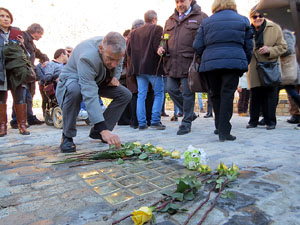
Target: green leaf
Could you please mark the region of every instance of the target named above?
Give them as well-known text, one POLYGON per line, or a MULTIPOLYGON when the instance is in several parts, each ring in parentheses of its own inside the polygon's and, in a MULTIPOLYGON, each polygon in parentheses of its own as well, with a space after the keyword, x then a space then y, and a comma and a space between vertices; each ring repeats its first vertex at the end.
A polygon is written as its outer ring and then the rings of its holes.
POLYGON ((116 149, 116 146, 114 145, 110 145, 110 149, 116 149))
POLYGON ((180 180, 178 184, 177 183, 177 188, 176 192, 178 192, 182 193, 186 190, 190 188, 190 186, 181 180, 180 180))
POLYGON ((142 153, 139 157, 139 159, 144 160, 148 158, 148 154, 144 153, 142 153))
POLYGON ((199 181, 196 181, 194 185, 198 190, 201 186, 202 188, 202 183, 199 179, 199 181))
POLYGON ((236 196, 231 192, 227 191, 226 193, 228 198, 232 199, 236 196))
POLYGON ((219 178, 221 179, 216 180, 217 185, 218 184, 222 184, 225 180, 223 178, 219 178))
POLYGON ((180 209, 180 205, 179 204, 171 203, 170 204, 170 208, 168 209, 172 209, 176 210, 180 209))
POLYGON ((190 211, 184 208, 181 208, 177 211, 180 212, 185 212, 190 211))
POLYGON ((134 154, 140 154, 142 151, 138 148, 134 148, 133 150, 134 154))
POLYGON ((126 150, 125 152, 126 156, 130 156, 134 154, 135 153, 131 150, 126 150))
POLYGON ((154 224, 156 224, 156 218, 154 214, 152 214, 151 222, 154 224))
POLYGON ((192 191, 184 194, 184 199, 190 201, 194 199, 195 197, 195 196, 192 191))
POLYGON ((174 192, 176 193, 172 193, 170 196, 175 199, 179 201, 183 201, 183 198, 184 194, 182 193, 174 192))
POLYGON ((227 199, 228 197, 226 194, 222 193, 220 197, 224 199, 227 199))
POLYGON ((206 181, 207 184, 214 182, 216 180, 210 180, 212 179, 206 181))
POLYGON ((119 158, 117 162, 117 165, 120 165, 124 163, 124 160, 120 158, 119 158))
POLYGON ((166 190, 160 193, 163 195, 168 196, 172 196, 173 192, 172 190, 166 190))
POLYGON ((167 212, 170 206, 169 205, 171 204, 166 205, 164 208, 163 208, 158 211, 162 212, 167 212))
POLYGON ((216 187, 216 189, 219 189, 221 186, 221 184, 217 184, 216 187))
POLYGON ((176 214, 177 210, 172 208, 169 208, 168 211, 169 214, 172 215, 176 214))

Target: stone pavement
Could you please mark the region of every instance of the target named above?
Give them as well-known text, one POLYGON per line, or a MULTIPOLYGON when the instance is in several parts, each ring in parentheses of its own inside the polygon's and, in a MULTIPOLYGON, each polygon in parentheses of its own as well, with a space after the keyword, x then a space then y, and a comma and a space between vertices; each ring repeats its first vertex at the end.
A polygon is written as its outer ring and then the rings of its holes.
MULTIPOLYGON (((0 225, 19 225, 86 224, 91 225, 98 224, 103 225, 110 224, 142 206, 149 206, 162 197, 160 191, 173 188, 175 183, 174 178, 181 175, 191 173, 182 166, 182 160, 165 159, 161 161, 146 162, 142 161, 132 162, 118 165, 114 162, 108 162, 70 168, 68 164, 52 166, 49 162, 62 159, 66 156, 59 151, 61 130, 45 125, 30 127, 31 136, 20 136, 17 130, 8 129, 8 136, 0 138, 0 225)), ((170 150, 177 150, 184 152, 190 144, 204 149, 208 156, 208 163, 214 170, 221 161, 230 166, 233 162, 241 168, 241 174, 239 178, 230 189, 235 195, 235 199, 219 199, 216 208, 210 213, 204 225, 300 225, 300 130, 295 129, 295 126, 285 122, 288 117, 278 117, 277 129, 269 131, 262 127, 251 129, 245 129, 249 117, 238 117, 235 113, 232 119, 233 130, 232 134, 237 136, 237 140, 233 142, 219 142, 217 136, 213 134, 214 126, 213 118, 203 119, 204 113, 194 121, 191 134, 180 136, 175 135, 180 122, 170 122, 168 118, 163 118, 163 122, 168 128, 163 131, 149 129, 142 131, 134 130, 127 126, 117 126, 113 132, 121 136, 122 142, 131 141, 150 142, 154 145, 163 147, 170 150)), ((78 126, 78 136, 74 139, 79 153, 107 149, 107 145, 88 137, 90 127, 79 121, 78 126)), ((161 225, 182 225, 190 212, 169 216, 168 214, 156 213, 157 223, 161 225)), ((207 194, 206 190, 201 190, 194 201, 188 202, 183 206, 191 211, 197 207, 207 194)), ((193 217, 189 224, 193 225, 200 221, 203 209, 193 217)), ((129 218, 119 224, 127 225, 134 224, 129 218)))

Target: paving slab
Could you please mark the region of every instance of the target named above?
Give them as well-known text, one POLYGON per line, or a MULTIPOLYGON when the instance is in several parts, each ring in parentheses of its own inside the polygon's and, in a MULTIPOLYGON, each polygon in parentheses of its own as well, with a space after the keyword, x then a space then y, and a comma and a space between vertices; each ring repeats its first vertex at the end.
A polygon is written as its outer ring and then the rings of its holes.
MULTIPOLYGON (((76 167, 69 167, 74 164, 54 165, 48 162, 64 159, 66 155, 60 152, 59 148, 62 130, 44 124, 39 126, 30 126, 30 136, 21 136, 17 130, 8 129, 8 135, 0 138, 0 224, 6 225, 71 224, 80 225, 109 224, 129 214, 142 206, 149 206, 163 197, 160 192, 175 188, 175 179, 186 174, 197 174, 183 167, 183 159, 169 159, 150 161, 126 161, 123 165, 118 165, 114 162, 104 162, 76 167)), ((205 119, 202 112, 200 116, 193 122, 192 133, 180 136, 176 135, 181 118, 176 122, 171 122, 169 117, 163 117, 162 122, 168 127, 162 131, 149 128, 143 131, 125 126, 116 126, 113 132, 119 135, 123 143, 130 141, 139 141, 143 144, 149 142, 154 145, 173 151, 178 150, 182 153, 191 145, 198 148, 203 148, 208 158, 207 164, 215 169, 221 161, 229 166, 234 162, 241 170, 241 174, 238 180, 233 183, 230 190, 234 195, 234 199, 222 199, 218 200, 216 207, 207 218, 205 225, 267 225, 271 224, 290 225, 300 225, 300 131, 293 125, 286 123, 287 117, 278 117, 278 124, 275 130, 266 130, 264 126, 253 129, 245 129, 249 117, 240 117, 234 113, 232 120, 232 134, 238 137, 236 141, 219 142, 218 136, 213 134, 215 121, 211 118, 205 119)), ((182 225, 188 216, 206 196, 208 190, 202 189, 197 193, 195 201, 185 202, 183 207, 189 209, 189 212, 172 215, 156 213, 157 224, 166 225, 182 225)), ((88 137, 90 127, 83 122, 78 122, 78 134, 74 139, 78 153, 87 153, 93 151, 106 150, 108 146, 97 140, 93 140, 88 137)), ((208 205, 194 216, 189 224, 197 224, 204 212, 212 204, 211 200, 208 205)), ((123 225, 134 224, 129 218, 119 223, 123 225)), ((213 193, 212 200, 217 194, 213 193)))

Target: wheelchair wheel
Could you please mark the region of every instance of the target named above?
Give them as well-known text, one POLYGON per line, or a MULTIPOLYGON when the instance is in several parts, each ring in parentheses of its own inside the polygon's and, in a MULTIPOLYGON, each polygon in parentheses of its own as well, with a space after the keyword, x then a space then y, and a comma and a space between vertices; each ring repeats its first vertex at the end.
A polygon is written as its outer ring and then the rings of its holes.
POLYGON ((63 127, 63 116, 62 109, 59 107, 55 107, 53 110, 52 116, 53 122, 54 127, 60 129, 63 127))
POLYGON ((52 118, 52 117, 49 111, 47 110, 45 114, 45 123, 49 126, 53 126, 54 124, 52 118))

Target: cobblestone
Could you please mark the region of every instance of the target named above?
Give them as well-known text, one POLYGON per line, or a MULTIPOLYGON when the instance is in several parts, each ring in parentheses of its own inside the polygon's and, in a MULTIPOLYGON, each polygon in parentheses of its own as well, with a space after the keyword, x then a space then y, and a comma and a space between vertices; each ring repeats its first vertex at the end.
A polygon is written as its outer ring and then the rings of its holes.
MULTIPOLYGON (((111 162, 100 163, 72 168, 67 165, 52 166, 49 162, 62 159, 66 156, 60 152, 59 147, 62 131, 45 125, 30 127, 31 136, 26 136, 19 135, 17 130, 8 129, 8 135, 0 139, 0 225, 54 225, 58 224, 93 225, 108 225, 142 206, 148 206, 162 197, 159 191, 172 188, 175 184, 174 177, 194 173, 185 169, 182 159, 178 160, 167 159, 148 163, 143 162, 127 163, 119 166, 111 162), (121 197, 116 199, 112 197, 114 193, 119 193, 121 197), (92 171, 97 171, 97 178, 93 175, 87 175, 92 171)), ((134 130, 127 126, 117 126, 113 132, 120 136, 123 142, 130 141, 150 142, 155 145, 171 150, 179 150, 182 154, 190 144, 196 147, 204 149, 208 156, 208 165, 215 169, 220 161, 230 166, 233 162, 241 168, 241 175, 229 190, 235 194, 235 198, 218 200, 217 206, 211 213, 204 224, 209 225, 289 225, 299 225, 300 211, 300 183, 299 160, 300 150, 299 131, 292 125, 285 122, 288 117, 278 117, 278 124, 275 130, 267 131, 263 126, 255 129, 244 129, 250 117, 238 117, 235 113, 232 119, 232 134, 237 136, 237 141, 220 143, 217 136, 213 134, 214 126, 213 118, 203 119, 203 113, 194 121, 191 133, 181 136, 175 135, 180 122, 169 122, 170 118, 163 118, 162 122, 167 126, 166 130, 161 131, 150 129, 143 131, 134 130)), ((156 213, 157 225, 182 225, 188 216, 206 196, 206 190, 202 190, 198 193, 195 201, 187 202, 183 205, 190 212, 172 215, 156 213)), ((106 149, 107 145, 88 138, 89 126, 78 122, 78 135, 74 139, 79 153, 101 150, 106 149)), ((196 224, 205 211, 201 210, 191 220, 190 225, 196 224)), ((129 225, 134 223, 130 219, 126 219, 120 225, 129 225)), ((213 193, 212 199, 217 194, 213 193)), ((204 209, 209 208, 210 203, 204 209)))

